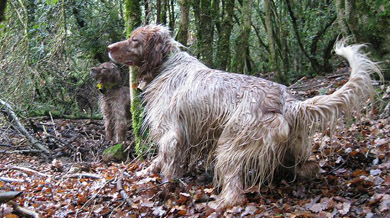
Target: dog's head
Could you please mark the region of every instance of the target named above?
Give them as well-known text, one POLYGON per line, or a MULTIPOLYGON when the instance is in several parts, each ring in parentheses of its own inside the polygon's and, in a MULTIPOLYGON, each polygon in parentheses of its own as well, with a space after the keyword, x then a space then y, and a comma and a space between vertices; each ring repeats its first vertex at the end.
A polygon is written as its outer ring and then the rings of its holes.
POLYGON ((150 77, 154 78, 158 72, 156 72, 172 51, 178 51, 179 44, 170 35, 168 28, 160 25, 147 25, 145 26, 139 27, 132 32, 129 39, 112 44, 108 46, 108 50, 109 56, 114 62, 124 64, 130 66, 135 66, 139 67, 139 79, 144 80, 150 77))
POLYGON ((120 84, 121 78, 120 73, 116 65, 110 62, 106 62, 96 67, 92 67, 90 73, 91 77, 95 79, 98 83, 97 86, 100 91, 102 91, 112 86, 117 86, 119 82, 120 84))

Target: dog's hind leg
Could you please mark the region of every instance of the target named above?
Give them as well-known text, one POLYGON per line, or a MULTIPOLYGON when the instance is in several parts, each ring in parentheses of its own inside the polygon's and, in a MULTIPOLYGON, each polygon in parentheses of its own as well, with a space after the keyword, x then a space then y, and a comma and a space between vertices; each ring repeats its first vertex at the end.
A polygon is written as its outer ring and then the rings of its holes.
POLYGON ((218 181, 219 186, 222 186, 222 190, 217 199, 214 206, 212 203, 211 207, 215 207, 222 208, 228 206, 241 204, 245 199, 243 193, 244 184, 243 183, 243 175, 241 163, 243 162, 242 152, 236 149, 240 149, 232 145, 227 145, 225 144, 217 148, 216 161, 215 172, 218 177, 218 181))

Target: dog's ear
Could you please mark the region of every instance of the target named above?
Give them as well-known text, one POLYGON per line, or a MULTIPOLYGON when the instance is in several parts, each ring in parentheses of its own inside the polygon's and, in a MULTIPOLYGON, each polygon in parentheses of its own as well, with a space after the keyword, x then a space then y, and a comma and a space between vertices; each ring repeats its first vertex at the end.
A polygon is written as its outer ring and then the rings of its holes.
POLYGON ((111 75, 113 82, 119 82, 121 81, 121 77, 120 72, 116 65, 112 64, 110 67, 110 70, 112 75, 111 75))
POLYGON ((150 65, 146 67, 153 71, 154 70, 160 66, 164 60, 169 54, 170 49, 169 38, 169 33, 168 33, 164 31, 159 30, 151 32, 150 32, 147 37, 145 44, 144 54, 144 58, 145 64, 150 65))

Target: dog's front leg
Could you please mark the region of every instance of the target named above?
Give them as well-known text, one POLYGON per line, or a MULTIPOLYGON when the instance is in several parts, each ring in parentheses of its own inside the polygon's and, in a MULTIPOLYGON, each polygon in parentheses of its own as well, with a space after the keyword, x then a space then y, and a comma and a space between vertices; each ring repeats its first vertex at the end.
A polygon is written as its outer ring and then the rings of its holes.
POLYGON ((159 148, 158 161, 161 162, 157 164, 161 166, 161 173, 165 178, 169 180, 181 177, 185 171, 184 166, 184 161, 186 157, 185 151, 183 147, 183 141, 181 137, 180 131, 171 130, 166 133, 162 137, 159 142, 159 148))
POLYGON ((126 118, 126 108, 123 109, 125 110, 117 110, 115 116, 115 134, 116 142, 120 143, 126 140, 127 121, 126 118))
POLYGON ((158 146, 159 150, 158 155, 153 161, 151 165, 147 168, 139 173, 138 175, 146 175, 159 172, 160 171, 163 176, 168 180, 178 178, 182 176, 185 170, 183 165, 186 158, 185 156, 185 152, 182 147, 182 140, 180 136, 180 132, 171 130, 163 134, 163 135, 159 141, 158 146))
POLYGON ((100 100, 100 108, 103 116, 105 131, 105 140, 110 141, 113 139, 114 123, 114 118, 109 104, 107 104, 107 103, 103 97, 100 97, 99 102, 100 100))

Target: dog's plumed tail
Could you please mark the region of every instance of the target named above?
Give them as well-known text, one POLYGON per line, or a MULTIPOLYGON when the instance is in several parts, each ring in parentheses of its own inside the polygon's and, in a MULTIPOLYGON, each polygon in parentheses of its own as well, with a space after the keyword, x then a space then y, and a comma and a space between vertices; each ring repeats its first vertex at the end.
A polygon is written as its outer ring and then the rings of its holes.
POLYGON ((355 45, 345 46, 344 41, 336 43, 335 53, 347 59, 351 68, 351 74, 348 82, 332 94, 328 95, 323 95, 314 97, 301 102, 296 102, 291 104, 287 104, 285 109, 287 119, 292 127, 296 130, 302 131, 302 128, 311 131, 319 128, 324 129, 327 127, 333 128, 335 125, 335 121, 340 117, 341 113, 351 114, 349 113, 354 110, 359 111, 361 106, 370 96, 373 101, 374 94, 374 90, 370 76, 371 74, 376 73, 382 78, 382 75, 378 66, 366 56, 367 55, 360 50, 365 45, 355 45))

